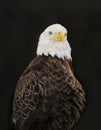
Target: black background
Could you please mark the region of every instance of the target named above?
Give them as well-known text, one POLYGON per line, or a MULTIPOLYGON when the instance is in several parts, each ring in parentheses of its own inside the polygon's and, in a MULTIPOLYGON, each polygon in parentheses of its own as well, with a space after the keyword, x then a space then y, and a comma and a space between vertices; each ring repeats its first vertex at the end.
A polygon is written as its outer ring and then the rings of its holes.
POLYGON ((73 67, 76 76, 82 84, 86 92, 86 96, 87 100, 86 107, 78 123, 74 128, 74 130, 101 130, 101 84, 100 86, 101 78, 101 0, 49 0, 51 1, 45 0, 16 0, 18 1, 12 0, 2 0, 0 3, 0 130, 11 130, 11 123, 10 118, 11 120, 12 101, 15 88, 18 79, 20 75, 24 70, 31 60, 35 57, 36 53, 36 49, 39 35, 46 27, 54 23, 59 23, 65 26, 68 30, 68 40, 72 48, 73 67))

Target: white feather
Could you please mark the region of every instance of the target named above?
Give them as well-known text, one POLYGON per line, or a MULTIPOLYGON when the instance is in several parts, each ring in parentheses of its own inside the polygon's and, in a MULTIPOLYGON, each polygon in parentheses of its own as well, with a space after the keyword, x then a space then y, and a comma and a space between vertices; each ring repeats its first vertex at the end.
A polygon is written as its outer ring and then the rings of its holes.
POLYGON ((65 36, 65 40, 64 41, 60 41, 54 42, 54 40, 52 39, 55 34, 60 31, 64 32, 64 34, 68 33, 67 32, 67 31, 62 25, 58 24, 54 24, 52 25, 47 28, 46 29, 40 36, 37 49, 37 55, 41 55, 43 54, 47 56, 50 55, 54 57, 54 56, 58 56, 56 57, 64 59, 65 56, 67 59, 71 59, 72 61, 71 54, 71 48, 67 40, 67 37, 65 36), (52 33, 52 35, 49 34, 50 30, 52 33))

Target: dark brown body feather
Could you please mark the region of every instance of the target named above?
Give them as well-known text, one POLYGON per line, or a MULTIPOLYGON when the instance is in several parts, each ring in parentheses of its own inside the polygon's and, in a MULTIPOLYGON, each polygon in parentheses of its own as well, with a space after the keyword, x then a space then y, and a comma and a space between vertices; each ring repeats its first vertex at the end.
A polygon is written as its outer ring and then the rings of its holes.
POLYGON ((80 116, 80 112, 83 110, 84 106, 85 98, 85 94, 80 84, 76 78, 75 77, 70 67, 69 62, 65 59, 63 60, 56 57, 47 56, 41 55, 43 56, 37 56, 30 64, 21 76, 19 80, 16 88, 13 106, 13 120, 15 128, 15 130, 31 130, 29 129, 38 130, 70 130, 73 126, 78 120, 80 116))

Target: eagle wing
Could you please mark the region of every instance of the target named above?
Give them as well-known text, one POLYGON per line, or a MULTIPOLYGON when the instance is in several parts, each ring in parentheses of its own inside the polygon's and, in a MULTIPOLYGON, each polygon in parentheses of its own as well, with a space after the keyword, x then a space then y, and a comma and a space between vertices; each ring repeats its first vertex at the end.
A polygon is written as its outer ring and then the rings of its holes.
POLYGON ((45 57, 36 57, 38 58, 34 58, 29 65, 25 70, 21 76, 17 84, 14 97, 13 106, 13 115, 12 113, 13 122, 15 129, 16 130, 27 130, 31 125, 34 121, 34 125, 35 125, 35 121, 38 116, 39 110, 42 110, 42 116, 45 108, 43 106, 43 111, 42 109, 42 105, 43 95, 44 95, 46 91, 44 91, 45 84, 46 84, 45 80, 47 80, 48 82, 47 76, 43 76, 43 73, 41 73, 41 70, 46 62, 45 57), (43 79, 43 81, 40 81, 40 77, 44 78, 43 79))
POLYGON ((35 73, 31 71, 27 74, 23 76, 22 75, 17 84, 17 85, 15 93, 15 96, 13 106, 13 120, 15 128, 16 129, 26 130, 29 125, 30 127, 30 123, 35 119, 36 115, 37 111, 36 113, 37 109, 36 109, 38 102, 39 104, 39 96, 40 90, 37 83, 37 75, 36 71, 35 73), (34 119, 33 118, 34 116, 34 119))

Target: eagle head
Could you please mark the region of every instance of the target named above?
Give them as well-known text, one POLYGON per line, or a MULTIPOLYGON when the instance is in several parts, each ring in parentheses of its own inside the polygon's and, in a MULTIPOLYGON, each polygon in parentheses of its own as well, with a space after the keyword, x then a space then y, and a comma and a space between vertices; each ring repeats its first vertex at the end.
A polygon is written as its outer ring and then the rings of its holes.
POLYGON ((66 58, 71 60, 72 59, 71 56, 71 48, 67 40, 67 32, 66 28, 59 24, 54 24, 50 26, 45 29, 41 34, 39 38, 39 40, 37 50, 37 55, 41 55, 43 54, 47 56, 50 55, 53 57, 56 56, 59 58, 65 59, 63 58, 66 57, 66 58))

